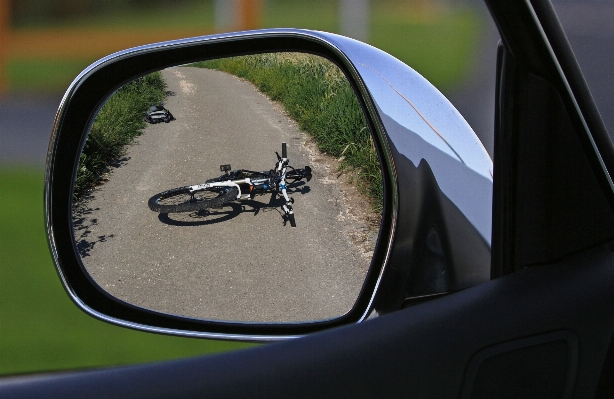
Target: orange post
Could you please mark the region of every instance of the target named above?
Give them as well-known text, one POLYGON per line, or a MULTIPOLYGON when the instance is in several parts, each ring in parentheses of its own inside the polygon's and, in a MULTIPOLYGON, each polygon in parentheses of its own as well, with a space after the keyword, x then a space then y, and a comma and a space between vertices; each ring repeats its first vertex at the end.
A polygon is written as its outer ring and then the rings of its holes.
POLYGON ((238 0, 238 4, 237 10, 238 14, 239 30, 247 30, 258 29, 261 25, 261 18, 262 0, 238 0))
POLYGON ((10 27, 10 0, 0 0, 0 94, 4 93, 8 89, 7 72, 7 57, 10 38, 11 34, 10 27))

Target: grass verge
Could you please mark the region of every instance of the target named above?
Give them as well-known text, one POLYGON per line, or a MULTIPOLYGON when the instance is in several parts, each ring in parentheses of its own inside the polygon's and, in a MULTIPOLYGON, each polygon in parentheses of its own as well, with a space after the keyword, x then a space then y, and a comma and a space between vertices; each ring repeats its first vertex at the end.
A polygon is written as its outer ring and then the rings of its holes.
POLYGON ((43 193, 43 171, 38 169, 1 167, 0 173, 0 293, 0 375, 45 371, 99 367, 165 360, 246 348, 248 344, 166 336, 136 331, 111 325, 95 319, 80 311, 70 300, 62 287, 52 262, 45 238, 42 201, 43 193))
POLYGON ((6 64, 6 77, 9 82, 12 90, 19 91, 33 92, 35 91, 48 93, 61 92, 66 89, 71 80, 75 77, 86 67, 91 63, 91 60, 71 59, 9 59, 6 64))
POLYGON ((237 57, 213 60, 194 64, 199 67, 220 70, 227 72, 250 81, 273 101, 279 101, 289 115, 298 123, 301 128, 315 139, 320 150, 339 159, 342 169, 349 169, 356 178, 358 188, 371 199, 374 211, 381 212, 383 198, 382 177, 378 158, 363 112, 349 83, 339 68, 328 60, 312 55, 296 53, 279 53, 237 57))
POLYGON ((75 188, 75 197, 79 196, 93 185, 107 169, 109 163, 121 157, 125 152, 125 146, 133 142, 135 138, 141 134, 145 126, 144 115, 149 107, 165 99, 165 93, 166 85, 160 72, 155 72, 126 84, 110 97, 98 113, 90 131, 80 159, 75 188))

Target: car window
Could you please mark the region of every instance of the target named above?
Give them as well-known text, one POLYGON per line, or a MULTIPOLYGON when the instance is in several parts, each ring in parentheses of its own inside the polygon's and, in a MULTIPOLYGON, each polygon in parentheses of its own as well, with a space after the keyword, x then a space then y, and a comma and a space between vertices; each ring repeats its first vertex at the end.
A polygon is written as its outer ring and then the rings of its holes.
POLYGON ((611 138, 614 138, 614 103, 611 98, 614 88, 614 1, 582 0, 553 0, 553 5, 569 41, 587 83, 611 138))
POLYGON ((459 83, 450 89, 443 88, 443 93, 467 121, 477 135, 492 159, 494 147, 494 122, 495 102, 497 49, 500 36, 485 4, 480 1, 467 2, 479 20, 479 32, 475 46, 475 52, 472 58, 472 64, 470 70, 459 83))

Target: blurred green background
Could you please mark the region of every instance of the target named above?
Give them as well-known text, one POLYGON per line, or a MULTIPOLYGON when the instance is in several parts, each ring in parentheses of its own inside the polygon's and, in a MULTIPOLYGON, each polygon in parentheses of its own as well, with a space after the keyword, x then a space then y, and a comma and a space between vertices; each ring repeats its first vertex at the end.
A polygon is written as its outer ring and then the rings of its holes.
MULTIPOLYGON (((75 307, 63 290, 51 260, 45 238, 43 216, 43 171, 40 163, 20 159, 18 154, 8 161, 0 159, 0 375, 29 372, 109 366, 192 356, 242 348, 248 344, 163 336, 116 327, 89 317, 75 307)), ((9 50, 3 52, 0 66, 4 74, 3 107, 8 107, 14 97, 34 106, 40 97, 59 99, 62 92, 81 69, 107 53, 72 54, 58 48, 57 55, 52 48, 57 39, 86 34, 113 42, 111 46, 134 40, 157 41, 158 37, 189 32, 206 34, 223 29, 216 23, 214 1, 114 0, 13 0, 3 41, 35 36, 44 51, 9 50), (110 31, 117 35, 106 38, 110 31)), ((367 41, 406 62, 441 89, 449 91, 460 85, 473 67, 483 28, 483 15, 466 2, 407 0, 371 0, 367 41)), ((296 27, 339 32, 339 6, 337 1, 293 0, 261 0, 258 25, 262 27, 296 27)), ((20 127, 19 123, 9 126, 14 137, 20 127)), ((106 52, 123 49, 104 47, 106 52)), ((44 129, 50 132, 51 124, 44 129)))
MULTIPOLYGON (((78 54, 67 56, 39 55, 56 37, 72 30, 76 34, 84 32, 98 32, 102 35, 120 32, 124 38, 134 35, 135 31, 150 33, 152 40, 177 32, 205 34, 220 30, 215 21, 214 0, 180 0, 171 2, 162 0, 12 0, 10 23, 14 34, 24 36, 35 32, 40 33, 40 47, 31 46, 38 51, 16 50, 16 56, 6 56, 6 74, 9 87, 13 90, 56 91, 64 89, 79 72, 95 59, 82 57, 78 54)), ((464 2, 451 1, 401 0, 371 0, 369 8, 370 13, 367 42, 392 54, 414 68, 440 89, 447 89, 457 84, 470 69, 481 27, 478 13, 464 2)), ((339 2, 332 0, 258 0, 261 12, 256 21, 261 28, 280 27, 306 28, 340 33, 339 2)), ((122 50, 120 39, 114 36, 118 42, 114 50, 122 50)), ((230 23, 236 27, 241 27, 238 23, 230 23)), ((98 57, 106 55, 103 51, 98 57)))

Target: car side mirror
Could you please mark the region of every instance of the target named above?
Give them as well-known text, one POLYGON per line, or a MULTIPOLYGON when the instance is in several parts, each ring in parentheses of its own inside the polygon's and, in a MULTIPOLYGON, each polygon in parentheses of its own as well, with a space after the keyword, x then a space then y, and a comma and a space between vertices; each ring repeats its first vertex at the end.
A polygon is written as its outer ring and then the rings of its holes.
MULTIPOLYGON (((264 341, 295 337, 379 315, 489 280, 492 188, 492 162, 472 129, 442 94, 414 70, 388 54, 355 40, 329 33, 289 29, 273 29, 206 36, 148 45, 115 53, 91 65, 75 79, 62 100, 51 137, 46 170, 45 205, 48 240, 60 278, 73 301, 88 314, 111 323, 148 331, 211 338, 264 341), (279 65, 298 83, 317 75, 314 83, 324 95, 299 106, 297 100, 284 101, 257 78, 240 71, 257 69, 272 82, 282 81, 279 65), (135 132, 111 153, 106 126, 119 124, 127 112, 118 98, 131 95, 142 101, 135 112, 143 126, 126 123, 135 132), (336 179, 344 171, 349 177, 345 181, 371 199, 374 216, 355 216, 356 198, 342 194, 336 179), (318 129, 319 144, 313 143, 309 122, 315 120, 325 128, 318 129), (365 161, 346 161, 349 154, 363 152, 365 161), (368 174, 371 184, 366 190, 360 179, 368 174), (366 226, 359 233, 352 224, 358 220, 366 226), (269 122, 259 126, 260 116, 269 122)), ((280 91, 308 91, 289 82, 280 91)))

